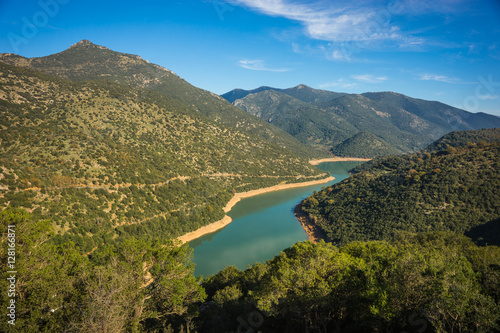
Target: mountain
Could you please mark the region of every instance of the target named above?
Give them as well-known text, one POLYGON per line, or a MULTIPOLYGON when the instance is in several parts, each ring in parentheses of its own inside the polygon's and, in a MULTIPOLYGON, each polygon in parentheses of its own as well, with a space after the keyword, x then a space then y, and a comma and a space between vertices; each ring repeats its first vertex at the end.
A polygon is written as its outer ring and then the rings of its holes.
POLYGON ((261 92, 247 95, 247 96, 234 102, 235 106, 280 128, 292 135, 304 144, 311 146, 319 151, 328 152, 328 148, 341 142, 349 137, 356 132, 356 128, 341 118, 332 113, 328 114, 330 121, 324 122, 325 110, 315 105, 300 100, 278 91, 272 90, 266 90, 261 92))
POLYGON ((497 224, 500 217, 500 199, 498 191, 500 184, 500 175, 497 170, 500 163, 500 143, 480 142, 432 153, 422 152, 416 154, 379 158, 371 161, 353 170, 356 174, 348 179, 314 194, 305 200, 302 205, 303 212, 323 230, 333 242, 343 244, 353 241, 378 240, 389 240, 404 232, 415 233, 433 231, 448 231, 462 234, 471 231, 476 239, 482 238, 478 233, 492 228, 476 228, 488 224, 497 224))
POLYGON ((431 122, 446 129, 452 129, 457 131, 497 127, 500 127, 500 118, 496 116, 480 112, 478 113, 471 113, 439 102, 422 100, 413 98, 392 92, 378 92, 376 93, 364 93, 362 95, 375 101, 382 102, 400 108, 431 122))
POLYGON ((304 84, 301 84, 295 87, 285 89, 281 89, 265 86, 260 87, 256 89, 252 90, 235 89, 229 92, 222 95, 220 95, 231 103, 233 103, 237 100, 245 97, 250 94, 258 93, 264 91, 274 91, 282 93, 308 103, 316 103, 325 102, 345 95, 345 93, 338 93, 330 91, 314 89, 304 84))
MULTIPOLYGON (((450 131, 500 127, 500 118, 495 116, 482 113, 472 113, 452 107, 442 103, 417 99, 391 92, 355 94, 344 94, 312 89, 303 84, 293 88, 281 89, 262 87, 252 91, 237 90, 221 95, 238 107, 269 122, 286 131, 302 142, 319 151, 335 154, 341 153, 344 147, 336 147, 360 132, 372 133, 379 141, 383 141, 387 145, 379 145, 380 149, 374 148, 372 157, 392 152, 414 152, 420 150, 450 131)), ((350 152, 356 153, 365 150, 360 140, 351 140, 350 152), (352 142, 359 142, 357 149, 352 142)))
MULTIPOLYGON (((175 237, 222 218, 224 214, 223 208, 234 193, 283 183, 300 182, 321 177, 323 173, 292 152, 275 143, 260 138, 240 128, 232 127, 214 119, 193 107, 199 96, 207 96, 202 91, 195 95, 192 103, 187 104, 158 90, 104 80, 87 80, 106 68, 97 66, 90 60, 78 60, 76 53, 72 61, 76 68, 80 68, 83 77, 76 78, 76 69, 68 69, 68 57, 59 58, 66 63, 59 68, 56 61, 19 58, 13 55, 3 56, 17 61, 37 62, 51 69, 41 71, 26 63, 21 67, 0 62, 0 207, 22 208, 32 213, 36 220, 50 219, 56 231, 55 242, 73 241, 83 251, 89 251, 98 245, 126 235, 133 235, 141 239, 175 237), (86 67, 92 75, 84 74, 86 67)), ((104 56, 95 58, 96 63, 109 62, 110 71, 116 66, 116 76, 122 75, 118 69, 129 58, 91 45, 94 55, 104 52, 104 56)), ((229 110, 234 109, 251 125, 252 116, 220 100, 229 110)), ((258 120, 253 126, 267 129, 273 126, 258 120)), ((220 98, 209 95, 215 105, 220 98)), ((162 70, 167 77, 176 77, 166 70, 162 70)))
POLYGON ((193 86, 169 70, 144 60, 140 56, 117 52, 100 45, 96 45, 87 40, 82 40, 62 52, 44 57, 34 58, 26 58, 12 54, 0 54, 0 61, 17 66, 28 67, 49 74, 76 82, 93 80, 113 82, 128 85, 148 91, 154 91, 180 102, 186 107, 203 115, 221 124, 234 128, 236 127, 260 138, 274 143, 286 149, 291 149, 299 155, 309 158, 318 157, 318 154, 305 147, 289 134, 277 128, 255 118, 235 107, 219 96, 193 86))

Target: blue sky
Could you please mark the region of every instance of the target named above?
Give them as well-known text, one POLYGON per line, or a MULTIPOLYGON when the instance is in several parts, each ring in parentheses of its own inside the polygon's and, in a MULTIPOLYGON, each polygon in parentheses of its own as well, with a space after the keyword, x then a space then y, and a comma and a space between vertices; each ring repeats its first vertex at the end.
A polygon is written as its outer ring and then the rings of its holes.
POLYGON ((16 53, 28 57, 38 57, 60 52, 79 40, 86 39, 117 51, 136 54, 173 71, 196 86, 220 94, 235 88, 251 89, 264 85, 285 88, 303 84, 316 88, 353 93, 372 91, 394 91, 413 97, 439 101, 474 112, 480 111, 500 115, 500 0, 338 0, 144 0, 140 1, 48 0, 0 0, 0 52, 16 53))

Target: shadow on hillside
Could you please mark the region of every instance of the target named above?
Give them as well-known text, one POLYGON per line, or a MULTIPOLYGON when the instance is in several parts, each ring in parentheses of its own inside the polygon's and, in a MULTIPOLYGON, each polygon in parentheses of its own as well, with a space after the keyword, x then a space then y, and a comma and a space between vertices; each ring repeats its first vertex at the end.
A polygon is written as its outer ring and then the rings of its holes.
POLYGON ((484 224, 475 227, 466 232, 465 235, 473 240, 478 246, 493 245, 500 246, 500 218, 488 222, 484 224))

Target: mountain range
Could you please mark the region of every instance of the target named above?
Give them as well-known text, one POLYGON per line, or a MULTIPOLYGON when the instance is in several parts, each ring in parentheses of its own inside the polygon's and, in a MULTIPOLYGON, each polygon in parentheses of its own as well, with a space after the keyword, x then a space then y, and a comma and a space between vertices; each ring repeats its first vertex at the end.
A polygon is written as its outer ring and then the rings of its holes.
POLYGON ((85 251, 121 235, 131 234, 139 238, 176 237, 222 218, 224 214, 223 208, 234 193, 290 182, 300 182, 324 177, 324 173, 307 162, 315 153, 283 131, 235 107, 217 95, 194 87, 167 69, 151 64, 137 56, 116 52, 84 40, 55 55, 30 59, 11 54, 0 54, 0 207, 20 207, 34 214, 35 219, 51 219, 56 231, 56 240, 63 241, 70 239, 85 251))
POLYGON ((264 120, 284 130, 305 144, 320 152, 347 157, 371 157, 390 154, 414 152, 422 149, 445 134, 452 131, 500 127, 500 118, 486 113, 472 113, 439 102, 417 99, 393 92, 375 92, 359 94, 346 94, 314 89, 303 84, 287 89, 278 89, 270 87, 261 87, 254 90, 235 89, 221 96, 243 110, 264 120))

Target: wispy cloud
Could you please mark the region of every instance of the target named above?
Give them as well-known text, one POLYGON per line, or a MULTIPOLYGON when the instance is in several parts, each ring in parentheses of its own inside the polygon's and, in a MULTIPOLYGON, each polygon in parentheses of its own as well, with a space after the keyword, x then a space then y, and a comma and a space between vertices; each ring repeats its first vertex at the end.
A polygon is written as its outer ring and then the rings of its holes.
POLYGON ((440 13, 467 12, 470 8, 470 4, 474 3, 467 0, 438 0, 440 1, 432 0, 400 0, 395 2, 395 6, 394 10, 402 14, 413 14, 411 15, 419 14, 440 13))
POLYGON ((384 76, 376 76, 369 74, 364 74, 360 75, 352 75, 351 77, 356 80, 359 81, 366 83, 380 83, 386 81, 388 78, 384 76))
POLYGON ((357 86, 357 84, 352 82, 346 81, 346 80, 342 78, 338 79, 339 80, 324 83, 319 85, 319 88, 323 89, 330 88, 337 88, 348 89, 357 86))
POLYGON ((496 95, 488 94, 484 95, 482 95, 478 96, 479 99, 484 100, 494 100, 499 98, 500 96, 496 95))
POLYGON ((460 83, 460 80, 456 78, 450 77, 447 76, 434 74, 424 73, 425 74, 420 74, 420 80, 433 81, 449 83, 460 83))
POLYGON ((387 17, 379 14, 386 8, 380 5, 378 9, 368 5, 365 0, 361 6, 359 1, 355 2, 339 1, 333 5, 325 1, 320 1, 313 3, 300 3, 289 0, 233 0, 232 3, 238 5, 242 5, 267 15, 287 18, 301 23, 304 26, 306 34, 315 39, 333 42, 370 41, 379 40, 400 40, 405 39, 407 43, 408 38, 403 38, 399 31, 399 27, 389 24, 387 17))
POLYGON ((248 59, 243 59, 238 62, 240 67, 251 70, 260 71, 281 72, 286 72, 291 70, 288 68, 272 68, 267 66, 263 60, 257 59, 250 60, 248 59))

